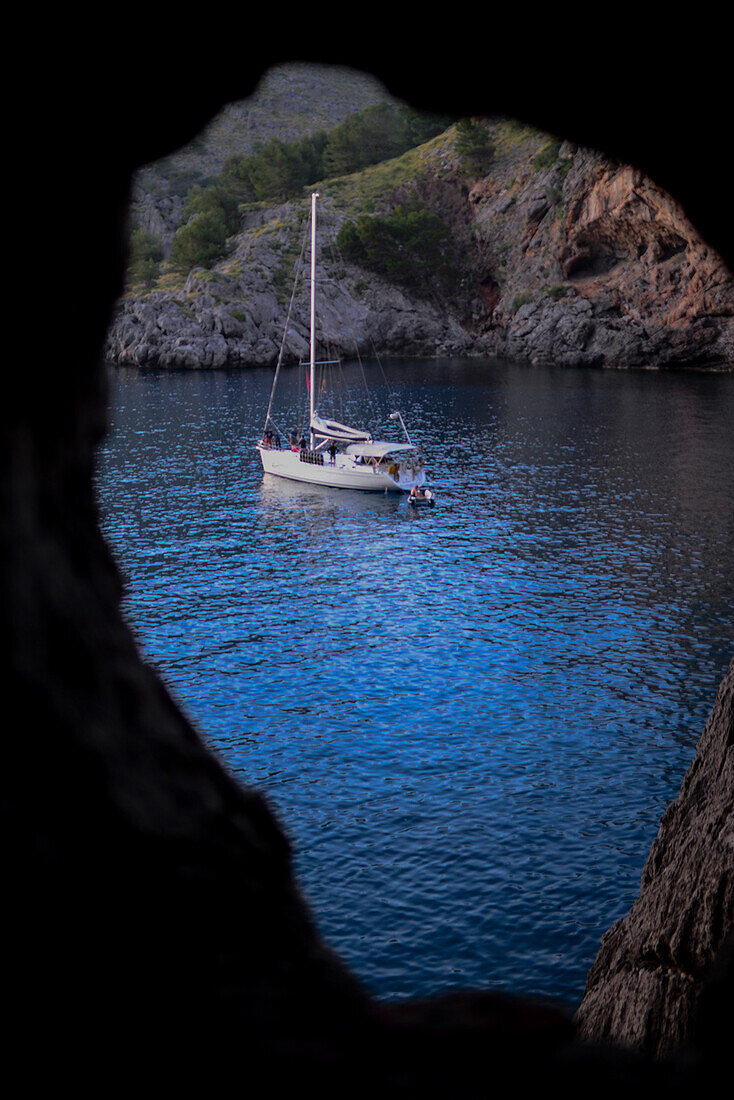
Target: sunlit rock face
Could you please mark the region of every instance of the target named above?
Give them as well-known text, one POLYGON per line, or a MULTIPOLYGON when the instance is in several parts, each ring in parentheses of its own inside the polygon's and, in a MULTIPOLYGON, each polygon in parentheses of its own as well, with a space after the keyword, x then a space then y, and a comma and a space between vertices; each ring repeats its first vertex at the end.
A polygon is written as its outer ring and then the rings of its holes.
POLYGON ((540 362, 617 367, 734 364, 734 281, 718 255, 704 243, 676 202, 635 168, 615 164, 596 153, 562 143, 555 163, 542 171, 521 173, 522 161, 504 188, 494 176, 478 183, 470 197, 492 257, 504 256, 496 303, 488 322, 487 342, 508 357, 540 362))

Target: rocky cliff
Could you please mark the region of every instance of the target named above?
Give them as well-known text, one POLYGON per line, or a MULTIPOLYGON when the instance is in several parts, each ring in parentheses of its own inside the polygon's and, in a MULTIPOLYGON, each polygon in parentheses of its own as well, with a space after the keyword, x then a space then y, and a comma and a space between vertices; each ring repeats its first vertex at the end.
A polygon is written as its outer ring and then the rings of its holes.
MULTIPOLYGON (((49 1091, 66 1076, 79 1096, 140 1089, 153 1081, 186 1094, 199 1084, 215 1095, 264 1076, 275 1095, 312 1088, 322 1096, 473 1098, 561 1088, 564 1096, 687 1097, 705 1087, 720 1088, 728 1069, 734 965, 725 961, 698 1001, 698 1039, 710 1077, 691 1059, 654 1064, 593 1047, 570 1052, 568 1024, 553 1011, 482 993, 378 1010, 325 948, 292 879, 287 841, 260 797, 234 787, 139 654, 120 613, 120 580, 99 531, 93 497, 93 455, 105 420, 99 349, 121 275, 118 222, 133 169, 191 136, 191 117, 208 116, 232 95, 231 66, 222 65, 221 50, 207 50, 219 82, 179 80, 175 96, 152 64, 146 80, 124 81, 109 55, 116 41, 130 52, 140 50, 140 26, 123 20, 98 52, 103 64, 92 86, 115 120, 100 187, 80 188, 78 178, 100 178, 99 121, 80 112, 67 133, 81 174, 61 173, 72 224, 82 226, 52 328, 46 334, 60 354, 19 375, 4 408, 0 471, 2 509, 2 600, 7 725, 2 786, 4 861, 6 1072, 49 1091), (86 311, 71 340, 64 339, 80 283, 93 271, 86 311)), ((462 111, 482 110, 506 83, 513 111, 531 94, 516 77, 516 51, 487 67, 484 40, 480 64, 468 64, 465 27, 461 26, 461 50, 444 50, 461 62, 461 79, 444 81, 462 111)), ((593 135, 611 139, 660 98, 657 66, 640 66, 633 81, 601 82, 593 101, 593 135)), ((557 57, 566 40, 529 49, 525 12, 511 41, 521 41, 552 121, 562 129, 583 114, 583 99, 558 88, 557 57)), ((727 246, 728 193, 701 185, 697 162, 694 193, 727 246)), ((81 100, 69 95, 71 65, 67 45, 54 99, 60 119, 89 101, 86 71, 81 100)), ((422 57, 412 76, 418 98, 430 102, 437 75, 422 57)), ((685 100, 673 98, 676 131, 700 105, 680 81, 685 100)), ((630 37, 627 25, 611 22, 609 28, 617 67, 630 37)), ((718 125, 728 68, 708 99, 718 125)), ((634 41, 635 56, 660 49, 660 20, 650 41, 634 41)), ((405 59, 395 51, 391 77, 405 78, 405 59)), ((685 166, 677 155, 667 166, 686 184, 685 166)), ((169 21, 159 59, 171 54, 169 21)), ((636 147, 648 148, 646 119, 636 147)))
MULTIPOLYGON (((467 176, 456 150, 454 129, 408 158, 394 185, 375 191, 376 170, 366 170, 350 189, 326 182, 321 189, 320 256, 325 277, 320 300, 321 341, 335 354, 500 356, 528 362, 621 367, 734 366, 734 280, 719 257, 703 242, 676 203, 638 170, 503 119, 490 124, 496 151, 491 167, 481 179, 467 176), (413 194, 449 225, 457 276, 451 290, 437 284, 417 291, 390 283, 337 257, 333 246, 339 226, 369 206, 384 214, 413 194)), ((197 269, 177 285, 143 294, 129 293, 118 303, 105 354, 114 363, 164 367, 210 367, 274 364, 283 338, 293 260, 298 251, 307 202, 246 213, 226 257, 210 270, 197 269)), ((286 349, 293 360, 303 353, 308 311, 304 293, 295 303, 286 349)))
POLYGON ((718 256, 704 244, 674 201, 635 169, 565 144, 560 147, 557 162, 538 178, 529 178, 513 204, 512 193, 489 180, 479 182, 470 195, 487 240, 499 239, 509 252, 507 279, 497 307, 488 320, 489 338, 495 349, 512 358, 612 366, 734 363, 734 282, 718 256), (508 291, 516 290, 526 300, 514 312, 508 291))
MULTIPOLYGON (((734 950, 734 700, 734 664, 733 660, 678 796, 665 812, 642 874, 640 893, 629 913, 605 934, 596 960, 588 976, 585 994, 576 1018, 582 1036, 588 1040, 606 1040, 643 1050, 660 1058, 694 1040, 699 996, 717 958, 734 950)), ((712 1024, 725 1029, 724 1019, 712 1024)))

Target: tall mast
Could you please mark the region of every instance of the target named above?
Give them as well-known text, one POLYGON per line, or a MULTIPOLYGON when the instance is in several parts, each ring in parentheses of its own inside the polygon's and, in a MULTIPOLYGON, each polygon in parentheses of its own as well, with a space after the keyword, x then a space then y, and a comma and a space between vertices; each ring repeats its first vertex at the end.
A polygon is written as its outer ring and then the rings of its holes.
POLYGON ((315 409, 315 283, 316 261, 316 207, 317 193, 313 193, 311 207, 311 281, 310 290, 311 294, 310 303, 310 430, 310 449, 314 450, 314 441, 313 420, 315 409))

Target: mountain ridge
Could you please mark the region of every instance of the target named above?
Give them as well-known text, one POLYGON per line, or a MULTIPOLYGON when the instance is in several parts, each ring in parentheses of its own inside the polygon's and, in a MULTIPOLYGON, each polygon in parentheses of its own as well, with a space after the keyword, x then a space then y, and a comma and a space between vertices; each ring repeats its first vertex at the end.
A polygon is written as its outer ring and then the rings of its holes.
POLYGON ((169 242, 181 220, 186 192, 194 185, 205 183, 220 173, 228 156, 251 154, 274 137, 286 143, 332 129, 351 115, 380 104, 396 105, 398 101, 371 75, 336 66, 291 63, 271 68, 266 72, 249 98, 228 104, 217 114, 194 141, 164 159, 138 169, 133 180, 131 213, 133 221, 169 242))

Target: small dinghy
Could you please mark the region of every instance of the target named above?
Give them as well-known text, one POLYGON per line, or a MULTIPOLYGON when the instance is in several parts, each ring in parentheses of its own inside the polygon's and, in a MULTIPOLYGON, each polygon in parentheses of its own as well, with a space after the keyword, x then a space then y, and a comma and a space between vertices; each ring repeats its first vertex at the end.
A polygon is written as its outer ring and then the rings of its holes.
POLYGON ((408 497, 408 504, 413 507, 435 507, 435 498, 430 490, 419 488, 413 488, 408 497))

